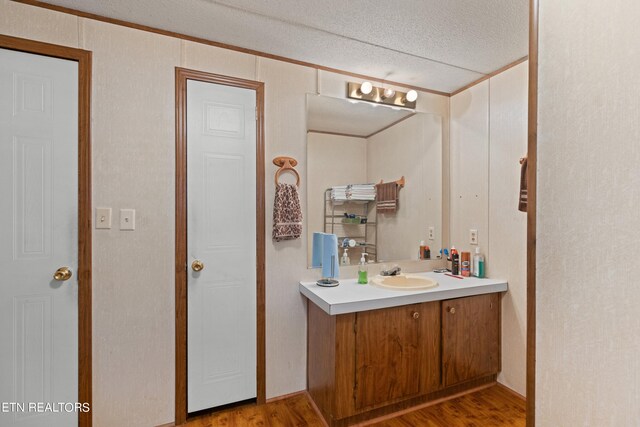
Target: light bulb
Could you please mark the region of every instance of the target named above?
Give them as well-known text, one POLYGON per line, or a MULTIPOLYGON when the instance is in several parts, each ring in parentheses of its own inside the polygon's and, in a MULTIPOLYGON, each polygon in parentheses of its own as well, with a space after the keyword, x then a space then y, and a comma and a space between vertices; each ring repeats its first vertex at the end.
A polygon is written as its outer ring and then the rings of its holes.
POLYGON ((367 95, 371 93, 373 88, 373 86, 371 82, 366 81, 361 84, 360 91, 362 94, 367 95))
POLYGON ((417 91, 413 90, 409 90, 411 91, 408 91, 405 97, 406 101, 411 102, 413 102, 417 100, 418 95, 417 91))
POLYGON ((383 99, 386 99, 391 98, 395 96, 395 90, 390 88, 386 88, 383 92, 383 99))

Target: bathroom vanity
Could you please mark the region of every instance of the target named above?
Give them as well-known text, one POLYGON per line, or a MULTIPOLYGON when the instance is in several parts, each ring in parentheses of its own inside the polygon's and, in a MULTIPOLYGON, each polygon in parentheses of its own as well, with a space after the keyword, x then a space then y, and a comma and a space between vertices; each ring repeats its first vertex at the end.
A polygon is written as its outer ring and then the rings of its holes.
POLYGON ((500 369, 500 297, 507 289, 507 283, 501 280, 469 278, 458 279, 434 273, 422 273, 426 277, 434 278, 440 285, 423 291, 398 291, 357 284, 354 280, 343 280, 337 288, 322 288, 312 283, 300 283, 300 290, 308 299, 308 392, 330 426, 345 426, 447 396, 494 381, 500 369))

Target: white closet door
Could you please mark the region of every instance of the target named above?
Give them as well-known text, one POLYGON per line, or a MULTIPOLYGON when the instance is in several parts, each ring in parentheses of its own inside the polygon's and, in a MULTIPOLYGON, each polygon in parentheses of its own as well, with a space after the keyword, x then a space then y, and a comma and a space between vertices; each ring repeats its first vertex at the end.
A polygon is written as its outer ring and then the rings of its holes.
POLYGON ((188 326, 188 411, 192 412, 256 397, 256 150, 256 91, 190 80, 187 85, 187 167, 188 326), (205 268, 200 273, 193 270, 192 261, 201 261, 205 268))
POLYGON ((25 404, 25 411, 0 412, 0 425, 4 427, 69 427, 77 424, 76 413, 29 412, 28 403, 76 402, 78 398, 78 315, 77 298, 78 134, 78 68, 76 62, 8 50, 0 49, 0 199, 0 270, 2 274, 0 281, 0 402, 13 402, 25 404), (68 267, 74 275, 66 281, 53 280, 53 274, 59 267, 68 267))

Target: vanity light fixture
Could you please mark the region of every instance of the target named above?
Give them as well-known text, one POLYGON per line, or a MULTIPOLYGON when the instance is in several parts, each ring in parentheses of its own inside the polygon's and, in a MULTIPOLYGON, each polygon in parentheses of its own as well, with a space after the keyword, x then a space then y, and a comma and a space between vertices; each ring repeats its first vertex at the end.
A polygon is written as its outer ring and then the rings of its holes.
POLYGON ((396 91, 390 88, 385 88, 383 92, 383 94, 382 98, 385 99, 394 97, 396 93, 396 91))
POLYGON ((347 98, 357 100, 370 102, 376 105, 380 104, 390 106, 411 109, 415 109, 418 95, 417 91, 411 90, 405 93, 389 88, 385 88, 371 85, 371 82, 366 81, 360 84, 351 82, 347 83, 347 98))
POLYGON ((361 84, 359 89, 360 93, 364 95, 370 95, 373 89, 373 86, 371 82, 366 81, 361 84))
POLYGON ((413 90, 409 90, 411 91, 408 91, 405 97, 405 99, 409 102, 415 102, 417 99, 418 95, 417 91, 413 90))

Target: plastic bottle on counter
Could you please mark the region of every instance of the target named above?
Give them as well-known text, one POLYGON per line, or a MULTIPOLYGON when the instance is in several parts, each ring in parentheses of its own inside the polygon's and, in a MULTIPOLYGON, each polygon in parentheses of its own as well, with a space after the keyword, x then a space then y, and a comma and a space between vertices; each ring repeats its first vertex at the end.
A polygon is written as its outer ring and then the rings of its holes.
POLYGON ((480 278, 485 278, 485 263, 484 256, 481 254, 479 246, 475 249, 475 254, 473 258, 473 276, 480 278))
POLYGON ((425 250, 425 241, 423 240, 420 242, 419 253, 418 259, 426 259, 424 258, 425 250))
POLYGON ((358 272, 358 284, 368 284, 368 268, 365 257, 365 256, 369 255, 367 253, 363 252, 359 263, 358 272))
POLYGON ((459 275, 459 256, 457 250, 452 245, 451 252, 451 273, 455 275, 459 275))
POLYGON ((345 266, 351 265, 350 264, 350 259, 348 255, 348 250, 345 246, 344 251, 341 260, 340 265, 345 266))
POLYGON ((464 277, 469 277, 470 275, 470 253, 468 252, 462 252, 460 258, 460 274, 464 277))

